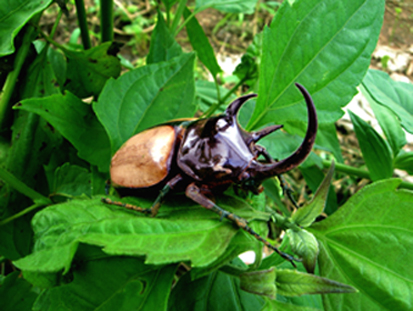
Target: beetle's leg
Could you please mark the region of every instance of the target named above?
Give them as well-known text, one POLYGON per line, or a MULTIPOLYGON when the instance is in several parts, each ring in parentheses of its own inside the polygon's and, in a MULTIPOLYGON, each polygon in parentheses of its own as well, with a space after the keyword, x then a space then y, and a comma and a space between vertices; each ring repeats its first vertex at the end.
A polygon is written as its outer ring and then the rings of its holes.
POLYGON ((136 211, 146 214, 150 214, 152 210, 152 208, 144 208, 130 204, 121 202, 119 201, 114 201, 110 199, 106 198, 101 198, 101 200, 102 202, 107 204, 114 205, 122 207, 136 211))
POLYGON ((159 194, 150 208, 144 208, 130 204, 117 201, 113 201, 107 198, 103 198, 101 199, 103 203, 119 206, 136 211, 146 214, 151 214, 152 218, 156 216, 164 198, 170 190, 172 190, 182 179, 181 175, 179 174, 178 174, 168 182, 167 182, 165 186, 161 189, 159 194))
POLYGON ((296 267, 293 261, 302 261, 299 259, 297 259, 290 255, 281 251, 254 231, 249 227, 246 220, 238 216, 223 209, 217 205, 203 194, 201 192, 200 188, 193 183, 186 188, 186 195, 197 203, 210 210, 220 215, 221 219, 225 217, 230 220, 234 223, 240 228, 244 230, 253 236, 258 240, 277 253, 282 257, 287 260, 291 262, 294 267, 296 267))

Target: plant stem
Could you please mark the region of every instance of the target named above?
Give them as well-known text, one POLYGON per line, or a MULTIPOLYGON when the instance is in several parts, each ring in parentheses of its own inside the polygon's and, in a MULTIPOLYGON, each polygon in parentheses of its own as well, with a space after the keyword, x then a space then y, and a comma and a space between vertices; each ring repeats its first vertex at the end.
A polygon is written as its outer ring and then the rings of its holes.
POLYGON ((18 213, 17 213, 12 216, 1 221, 0 222, 0 226, 4 225, 18 218, 23 216, 28 213, 40 207, 47 205, 42 202, 43 203, 36 203, 32 205, 18 213))
POLYGON ((31 22, 26 26, 24 35, 22 41, 21 45, 17 52, 14 63, 14 69, 9 73, 7 77, 3 88, 3 92, 2 96, 0 100, 0 129, 5 125, 7 118, 9 111, 10 113, 11 100, 19 74, 29 52, 32 40, 35 33, 35 29, 34 25, 38 25, 37 24, 40 18, 41 14, 39 13, 31 19, 31 22))
POLYGON ((51 203, 51 201, 46 197, 32 189, 15 177, 15 176, 4 169, 0 168, 0 179, 11 186, 12 187, 19 192, 33 200, 39 200, 46 201, 51 203))
MULTIPOLYGON (((368 171, 356 168, 343 164, 335 162, 335 169, 336 171, 363 178, 371 180, 371 178, 368 172, 368 171)), ((407 181, 402 181, 399 186, 399 188, 413 190, 413 183, 405 182, 407 181)), ((326 160, 323 160, 323 166, 324 168, 328 168, 331 166, 331 162, 326 160)))
POLYGON ((100 16, 101 20, 101 40, 102 42, 113 41, 113 0, 100 0, 100 8, 101 12, 100 16))
MULTIPOLYGON (((179 3, 178 7, 176 11, 174 19, 170 31, 171 29, 171 33, 176 35, 177 33, 174 31, 176 30, 180 19, 186 6, 186 4, 188 0, 180 0, 179 3)), ((181 28, 179 30, 183 28, 181 26, 181 28)))
POLYGON ((246 79, 241 79, 236 85, 229 90, 223 98, 216 103, 212 105, 211 106, 208 110, 208 111, 204 113, 202 117, 205 118, 203 117, 207 118, 214 114, 217 109, 224 103, 226 102, 226 101, 231 95, 233 93, 244 83, 246 79))
POLYGON ((50 37, 53 38, 54 36, 59 23, 62 15, 63 14, 62 10, 60 10, 57 17, 56 18, 55 22, 50 33, 50 37))
POLYGON ((83 0, 75 0, 76 9, 77 13, 79 28, 80 28, 83 46, 85 50, 91 48, 91 44, 88 29, 85 7, 84 2, 83 0))

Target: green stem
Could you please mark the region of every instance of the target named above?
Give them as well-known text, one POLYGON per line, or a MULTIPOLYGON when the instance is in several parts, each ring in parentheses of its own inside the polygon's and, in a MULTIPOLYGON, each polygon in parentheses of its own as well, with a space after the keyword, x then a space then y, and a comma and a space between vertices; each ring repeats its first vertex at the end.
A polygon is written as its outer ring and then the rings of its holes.
POLYGON ((38 203, 34 204, 18 213, 17 213, 12 216, 1 221, 0 222, 0 226, 4 225, 18 218, 23 216, 28 213, 40 207, 47 205, 42 202, 43 203, 38 203))
MULTIPOLYGON (((336 171, 363 178, 371 180, 371 178, 368 171, 361 169, 356 168, 343 164, 335 162, 335 171, 336 171)), ((407 181, 402 181, 399 186, 399 188, 413 190, 413 183, 405 182, 407 181)), ((332 163, 331 161, 323 160, 323 167, 326 168, 330 168, 330 167, 332 163)))
POLYGON ((2 96, 0 100, 0 129, 3 127, 8 119, 8 115, 11 110, 11 99, 22 67, 30 50, 31 42, 33 41, 33 37, 35 33, 35 26, 38 22, 40 18, 41 14, 37 14, 37 15, 33 17, 30 23, 26 26, 25 31, 21 45, 17 52, 14 63, 13 71, 10 72, 7 77, 3 89, 2 96))
POLYGON ((216 103, 212 105, 211 106, 208 110, 208 111, 204 113, 202 117, 205 118, 207 118, 214 114, 217 109, 219 109, 220 106, 225 103, 228 98, 247 80, 245 79, 241 79, 236 85, 229 90, 223 98, 216 103))
POLYGON ((88 28, 87 19, 84 2, 83 0, 75 0, 76 9, 77 13, 79 28, 80 28, 83 46, 85 50, 91 48, 91 44, 89 34, 88 28))
POLYGON ((102 42, 113 41, 113 0, 100 0, 100 8, 101 12, 100 16, 101 20, 101 38, 102 42))
POLYGON ((57 17, 56 18, 55 22, 52 29, 50 33, 50 37, 53 38, 57 29, 59 23, 62 15, 63 14, 62 10, 60 10, 57 17))
MULTIPOLYGON (((189 15, 187 19, 185 19, 184 23, 180 25, 178 29, 175 31, 170 31, 176 36, 186 25, 195 15, 204 10, 207 8, 208 8, 208 6, 204 6, 195 10, 189 15)), ((175 29, 174 27, 173 29, 175 29)))
POLYGON ((13 175, 4 169, 0 168, 0 179, 11 186, 12 187, 19 192, 33 200, 40 200, 51 203, 51 201, 46 197, 32 189, 18 179, 13 175))
MULTIPOLYGON (((175 34, 176 37, 177 32, 174 31, 177 29, 178 24, 186 6, 186 4, 188 0, 180 0, 179 3, 178 7, 176 11, 174 19, 170 31, 171 29, 171 33, 175 34)), ((181 27, 180 29, 182 29, 181 27)))

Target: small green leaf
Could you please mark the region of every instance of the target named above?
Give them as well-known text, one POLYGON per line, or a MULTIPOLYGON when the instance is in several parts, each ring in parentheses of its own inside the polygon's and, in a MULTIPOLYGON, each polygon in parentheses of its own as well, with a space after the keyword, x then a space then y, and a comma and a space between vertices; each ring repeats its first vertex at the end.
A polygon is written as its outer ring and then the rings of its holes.
MULTIPOLYGON (((194 15, 187 24, 186 29, 190 42, 193 48, 197 53, 198 57, 211 73, 214 77, 222 70, 218 64, 212 47, 201 26, 198 22, 194 15)), ((183 13, 186 19, 192 14, 186 7, 183 13)))
POLYGON ((109 80, 98 99, 93 106, 99 120, 106 130, 110 140, 112 153, 116 152, 124 142, 135 134, 152 126, 177 118, 192 117, 195 109, 194 100, 194 78, 193 74, 195 53, 188 53, 165 62, 147 65, 126 73, 116 80, 109 80))
POLYGON ((344 284, 318 276, 300 272, 295 270, 283 269, 278 269, 276 277, 277 293, 284 296, 291 297, 309 294, 345 293, 354 293, 358 291, 351 286, 344 284))
POLYGON ((81 98, 84 98, 90 96, 98 96, 109 78, 115 78, 119 76, 121 68, 120 61, 115 55, 114 48, 114 44, 110 42, 105 42, 98 46, 81 52, 66 50, 64 51, 67 57, 67 65, 66 80, 64 88, 81 98))
POLYGON ((372 126, 350 111, 349 112, 360 147, 366 164, 369 170, 370 176, 374 181, 391 177, 393 172, 393 163, 390 149, 386 141, 374 130, 372 126))
MULTIPOLYGON (((360 87, 361 91, 363 95, 368 101, 373 110, 376 117, 392 149, 394 157, 395 157, 406 143, 406 136, 402 128, 401 122, 398 117, 396 113, 388 107, 396 105, 396 103, 391 104, 387 105, 383 105, 375 100, 370 94, 375 91, 375 85, 372 90, 366 89, 366 86, 371 87, 369 80, 374 78, 375 76, 380 82, 382 74, 377 75, 374 71, 369 70, 363 82, 360 87)), ((389 87, 386 82, 386 86, 383 91, 388 91, 386 92, 394 91, 394 88, 389 87)), ((373 97, 376 94, 372 93, 373 97)))
POLYGON ((31 310, 34 302, 37 296, 32 290, 32 285, 25 280, 19 277, 20 271, 15 271, 9 274, 4 280, 0 286, 0 300, 2 303, 1 310, 4 311, 27 310, 31 310))
POLYGON ((80 260, 67 278, 74 280, 65 284, 48 289, 41 294, 34 306, 33 310, 45 311, 62 310, 125 310, 165 310, 176 266, 170 266, 155 268, 143 264, 142 260, 131 258, 121 258, 115 257, 102 259, 98 257, 92 260, 80 260))
POLYGON ((369 70, 364 78, 362 86, 369 94, 372 99, 379 104, 388 108, 396 114, 401 124, 409 133, 413 133, 413 104, 411 99, 411 95, 413 91, 413 86, 411 83, 397 82, 390 78, 388 74, 384 72, 376 70, 369 70))
POLYGON ((10 54, 14 52, 14 39, 24 25, 36 14, 42 11, 48 7, 53 0, 12 0, 14 1, 9 1, 0 6, 0 39, 0 57, 10 54))
POLYGON ((91 175, 87 169, 74 165, 70 165, 69 163, 66 163, 60 167, 56 169, 55 174, 54 180, 53 187, 51 187, 51 196, 57 196, 70 197, 79 196, 83 194, 90 196, 91 194, 91 175))
POLYGON ((251 310, 261 310, 264 304, 264 299, 259 296, 243 291, 240 287, 240 281, 238 277, 230 276, 220 271, 216 271, 204 277, 193 281, 191 281, 189 273, 181 278, 173 289, 168 304, 168 310, 172 311, 191 310, 215 311, 224 310, 238 311, 251 310))
POLYGON ((292 252, 296 254, 303 259, 303 264, 306 269, 308 273, 314 273, 315 268, 318 254, 319 252, 319 246, 317 241, 313 234, 304 229, 298 231, 294 231, 289 229, 285 232, 289 238, 290 243, 292 252))
POLYGON ((324 179, 317 190, 311 202, 303 207, 299 208, 292 216, 293 221, 298 224, 302 227, 309 227, 315 220, 323 211, 327 200, 327 196, 329 192, 330 186, 334 172, 335 165, 333 161, 331 166, 326 175, 324 179))
POLYGON ((413 152, 402 152, 396 157, 395 162, 395 168, 407 171, 410 175, 413 175, 413 152))
POLYGON ((34 98, 25 100, 16 105, 15 108, 37 113, 50 123, 63 136, 74 145, 78 152, 79 156, 92 164, 97 165, 102 172, 108 171, 110 160, 110 149, 109 141, 104 129, 94 115, 90 105, 83 102, 78 98, 69 92, 66 95, 58 94, 39 99, 34 98))
POLYGON ((182 49, 180 45, 176 42, 173 36, 170 32, 163 18, 162 14, 158 11, 158 18, 156 26, 152 33, 149 53, 146 60, 147 64, 156 63, 169 60, 175 57, 182 55, 182 49))
POLYGON ((208 8, 214 8, 223 12, 234 13, 240 13, 251 14, 254 12, 257 0, 233 0, 229 1, 213 0, 196 0, 196 6, 195 10, 198 11, 208 8))
POLYGON ((262 270, 247 272, 240 275, 241 289, 251 293, 267 296, 271 298, 275 299, 276 293, 275 278, 276 280, 276 272, 275 267, 267 270, 262 270))

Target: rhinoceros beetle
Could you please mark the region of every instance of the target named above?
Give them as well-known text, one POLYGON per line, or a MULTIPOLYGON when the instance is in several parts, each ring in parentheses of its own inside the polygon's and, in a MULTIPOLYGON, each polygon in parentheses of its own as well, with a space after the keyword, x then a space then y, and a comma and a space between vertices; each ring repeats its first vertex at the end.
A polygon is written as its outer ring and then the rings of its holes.
POLYGON ((274 125, 252 133, 246 131, 238 125, 237 114, 243 104, 257 94, 251 94, 240 97, 230 104, 224 114, 200 119, 170 122, 150 128, 132 137, 116 152, 111 161, 110 173, 111 183, 121 196, 135 196, 142 193, 155 190, 159 193, 151 208, 144 208, 106 199, 101 199, 106 203, 118 205, 155 216, 165 195, 169 192, 185 191, 187 197, 206 208, 228 219, 289 261, 296 260, 293 256, 282 252, 252 230, 244 219, 221 208, 212 201, 211 195, 221 192, 234 184, 240 188, 258 194, 263 190, 261 183, 266 179, 287 172, 300 164, 309 154, 313 146, 317 130, 317 116, 311 97, 304 87, 297 83, 296 85, 305 99, 308 112, 308 126, 304 140, 301 145, 292 155, 281 161, 275 161, 264 148, 255 144, 259 139, 282 127, 282 125, 274 125), (261 155, 266 161, 258 160, 261 155))

